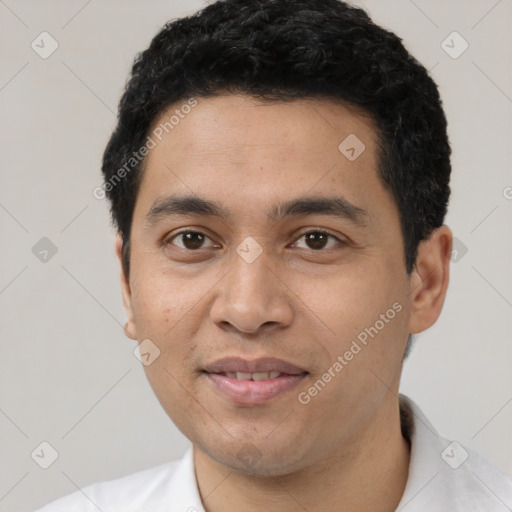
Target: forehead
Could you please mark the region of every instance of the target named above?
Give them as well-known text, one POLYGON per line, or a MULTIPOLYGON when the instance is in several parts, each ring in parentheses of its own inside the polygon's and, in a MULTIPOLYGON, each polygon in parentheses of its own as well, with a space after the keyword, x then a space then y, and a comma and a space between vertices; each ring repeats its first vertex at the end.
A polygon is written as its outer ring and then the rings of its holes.
POLYGON ((272 203, 272 199, 282 201, 310 194, 317 196, 340 194, 353 203, 370 205, 380 198, 389 200, 377 174, 377 131, 371 118, 354 108, 332 101, 307 99, 287 102, 265 102, 241 94, 211 98, 197 98, 194 108, 184 108, 189 102, 185 100, 166 109, 154 122, 149 134, 155 144, 146 158, 145 167, 136 207, 143 202, 146 212, 158 198, 168 195, 185 194, 220 200, 234 207, 243 206, 250 211, 250 205, 259 202, 272 203))
MULTIPOLYGON (((358 138, 371 149, 366 155, 366 161, 370 155, 377 139, 377 129, 371 117, 355 107, 330 100, 312 99, 303 99, 284 102, 278 101, 264 101, 245 95, 230 95, 196 100, 198 104, 192 109, 188 108, 186 100, 168 107, 155 121, 151 129, 151 134, 156 134, 160 147, 173 143, 193 152, 199 149, 201 154, 229 151, 231 157, 254 151, 258 147, 273 146, 274 152, 280 145, 284 153, 289 147, 306 149, 315 157, 327 150, 332 155, 334 150, 339 151, 338 145, 350 135, 358 138)), ((160 153, 158 149, 152 153, 156 156, 160 153)))

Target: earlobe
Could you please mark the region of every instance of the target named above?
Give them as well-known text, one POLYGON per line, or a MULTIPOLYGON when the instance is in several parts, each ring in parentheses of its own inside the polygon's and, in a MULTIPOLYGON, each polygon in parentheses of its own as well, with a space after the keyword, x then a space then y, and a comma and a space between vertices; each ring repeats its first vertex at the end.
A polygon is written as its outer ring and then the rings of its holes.
POLYGON ((416 265, 410 280, 410 292, 411 312, 409 329, 411 333, 415 334, 423 331, 435 323, 441 312, 446 296, 449 280, 449 268, 452 246, 453 235, 449 227, 444 225, 432 232, 431 236, 419 245, 416 265))
POLYGON ((137 340, 137 335, 133 312, 131 290, 129 278, 124 272, 123 257, 123 241, 121 235, 117 233, 115 241, 115 249, 120 265, 120 274, 121 288, 124 308, 127 317, 127 321, 124 325, 124 331, 126 336, 134 340, 137 340))

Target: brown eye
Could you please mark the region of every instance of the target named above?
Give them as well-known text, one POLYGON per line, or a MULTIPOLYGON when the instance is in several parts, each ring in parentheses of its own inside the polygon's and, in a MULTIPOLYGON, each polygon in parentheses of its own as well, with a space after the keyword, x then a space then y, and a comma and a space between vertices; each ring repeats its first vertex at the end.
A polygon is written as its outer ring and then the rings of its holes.
MULTIPOLYGON (((211 241, 207 236, 202 233, 198 232, 190 231, 179 233, 169 240, 169 242, 183 249, 191 250, 195 250, 199 249, 204 248, 203 244, 207 241, 211 241)), ((212 242, 209 246, 213 246, 212 242)))
POLYGON ((333 247, 337 244, 342 243, 335 237, 325 232, 319 231, 311 231, 301 236, 296 243, 295 246, 301 248, 305 248, 314 250, 318 250, 327 249, 333 247), (304 240, 301 247, 299 240, 304 240))

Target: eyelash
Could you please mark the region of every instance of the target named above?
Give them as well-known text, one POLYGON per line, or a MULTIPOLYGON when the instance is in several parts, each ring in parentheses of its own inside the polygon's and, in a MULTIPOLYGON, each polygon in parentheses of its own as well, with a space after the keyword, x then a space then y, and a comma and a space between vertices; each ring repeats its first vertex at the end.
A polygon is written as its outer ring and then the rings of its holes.
MULTIPOLYGON (((344 246, 348 243, 342 240, 334 235, 324 230, 317 229, 313 229, 302 233, 296 238, 294 244, 296 244, 298 240, 305 236, 309 234, 321 234, 326 235, 332 239, 336 240, 338 246, 344 246)), ((187 234, 197 234, 202 235, 208 239, 211 240, 209 236, 204 233, 200 231, 188 230, 184 230, 179 232, 164 240, 163 244, 164 246, 173 245, 172 241, 182 235, 187 234)), ((205 248, 202 247, 198 249, 188 249, 184 247, 175 246, 178 248, 186 251, 193 252, 198 252, 205 248)), ((313 252, 324 252, 332 248, 331 246, 330 248, 314 249, 306 248, 313 252)))

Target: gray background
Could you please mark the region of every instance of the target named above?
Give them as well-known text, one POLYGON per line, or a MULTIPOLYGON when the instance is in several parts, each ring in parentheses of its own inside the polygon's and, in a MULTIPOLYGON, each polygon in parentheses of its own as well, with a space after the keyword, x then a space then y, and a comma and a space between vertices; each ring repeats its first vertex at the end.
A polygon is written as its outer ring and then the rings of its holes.
MULTIPOLYGON (((0 511, 26 511, 90 483, 127 474, 180 456, 188 444, 159 406, 132 351, 137 345, 122 334, 123 314, 107 202, 93 198, 92 190, 101 184, 99 167, 102 151, 114 124, 116 107, 132 60, 166 20, 194 12, 204 2, 148 0, 28 1, 0 0, 1 68, 0 72, 1 158, 0 224, 1 228, 0 302, 2 318, 0 325, 0 511), (51 444, 60 454, 54 464, 44 471, 30 456, 43 440, 51 444), (60 46, 48 59, 42 59, 30 46, 43 30, 49 32, 60 46), (58 248, 44 263, 31 249, 45 236, 58 248)), ((458 240, 446 305, 437 325, 417 337, 415 349, 405 367, 402 390, 416 400, 443 435, 467 444, 512 477, 512 310, 511 121, 511 0, 449 1, 362 1, 377 22, 397 32, 438 82, 445 104, 453 150, 453 192, 447 221, 458 240), (455 30, 469 43, 469 48, 456 59, 447 54, 440 44, 455 30)), ((448 38, 451 53, 461 51, 462 40, 448 38)))

